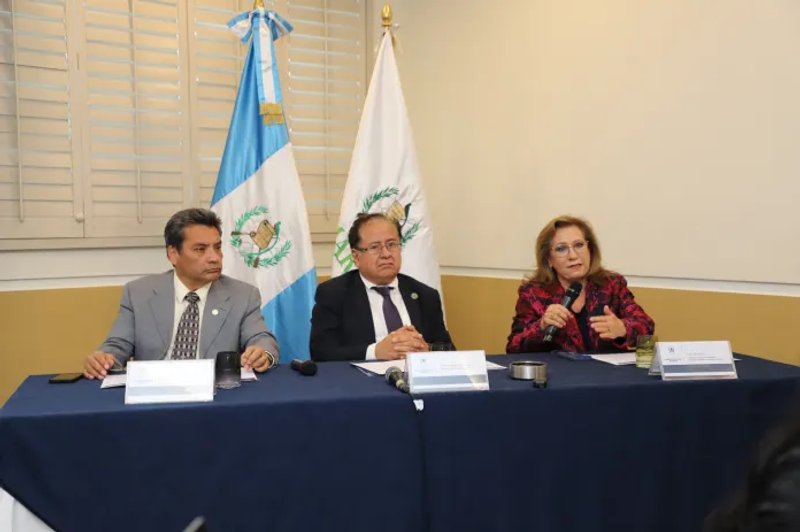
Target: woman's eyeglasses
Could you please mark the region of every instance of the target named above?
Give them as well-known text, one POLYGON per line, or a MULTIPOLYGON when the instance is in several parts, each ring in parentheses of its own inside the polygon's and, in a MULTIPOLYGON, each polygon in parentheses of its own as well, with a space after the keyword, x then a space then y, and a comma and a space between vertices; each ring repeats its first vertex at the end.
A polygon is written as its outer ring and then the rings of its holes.
POLYGON ((569 253, 570 249, 574 250, 577 254, 587 249, 588 241, 575 241, 571 246, 567 244, 560 244, 552 248, 552 252, 559 257, 566 257, 569 253))

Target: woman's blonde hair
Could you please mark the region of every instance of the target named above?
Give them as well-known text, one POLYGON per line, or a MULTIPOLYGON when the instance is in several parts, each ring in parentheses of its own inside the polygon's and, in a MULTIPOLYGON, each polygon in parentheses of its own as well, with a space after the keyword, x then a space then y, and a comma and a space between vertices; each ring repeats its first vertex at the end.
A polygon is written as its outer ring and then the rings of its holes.
POLYGON ((566 227, 577 227, 582 233, 589 247, 590 255, 590 264, 587 279, 603 287, 609 274, 601 265, 601 252, 600 247, 591 225, 584 219, 567 215, 563 215, 552 219, 541 230, 536 241, 536 269, 534 273, 527 281, 542 285, 550 285, 557 282, 557 275, 548 262, 551 251, 553 239, 557 230, 566 227))

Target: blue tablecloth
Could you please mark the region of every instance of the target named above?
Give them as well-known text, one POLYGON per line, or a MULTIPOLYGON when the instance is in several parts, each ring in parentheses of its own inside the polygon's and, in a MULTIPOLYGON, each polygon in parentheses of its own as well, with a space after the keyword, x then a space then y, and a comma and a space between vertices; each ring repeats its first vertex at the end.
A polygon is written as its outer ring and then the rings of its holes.
POLYGON ((409 398, 388 387, 380 376, 369 378, 347 364, 331 364, 321 369, 317 377, 304 377, 282 366, 236 390, 220 390, 212 403, 124 406, 124 389, 99 389, 100 382, 81 380, 73 384, 48 384, 46 376, 29 377, 0 411, 0 485, 57 531, 181 531, 196 515, 206 515, 210 532, 254 530, 289 531, 340 530, 374 530, 377 522, 382 530, 421 530, 423 497, 418 420, 409 398))
POLYGON ((195 515, 207 515, 210 531, 380 530, 433 531, 542 530, 675 531, 698 530, 705 514, 740 480, 756 441, 786 409, 800 388, 800 368, 749 358, 738 363, 739 381, 664 383, 638 369, 538 355, 491 358, 499 363, 533 357, 549 363, 549 388, 535 390, 529 382, 513 381, 503 372, 490 372, 491 392, 426 394, 422 412, 415 411, 410 398, 387 386, 381 377, 367 377, 347 363, 321 363, 318 376, 308 378, 281 367, 238 389, 219 391, 214 403, 159 406, 124 406, 122 389, 100 390, 97 382, 52 385, 42 376, 28 378, 0 411, 0 485, 57 530, 181 530, 195 515))
POLYGON ((491 392, 426 397, 424 423, 427 484, 434 499, 430 509, 431 529, 437 531, 663 531, 680 532, 700 530, 705 516, 742 479, 756 442, 787 408, 800 389, 800 368, 747 357, 737 363, 738 381, 664 382, 633 366, 617 367, 594 361, 576 361, 542 354, 491 359, 504 362, 523 358, 548 362, 548 389, 534 389, 530 382, 510 380, 505 374, 490 372, 491 392))

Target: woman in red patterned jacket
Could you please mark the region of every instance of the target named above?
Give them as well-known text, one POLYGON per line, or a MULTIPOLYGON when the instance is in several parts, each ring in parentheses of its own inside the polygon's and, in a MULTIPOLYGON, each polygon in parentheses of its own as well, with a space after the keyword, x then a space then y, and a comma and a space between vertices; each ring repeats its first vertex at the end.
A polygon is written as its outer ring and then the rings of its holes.
POLYGON ((622 275, 606 270, 602 267, 599 244, 590 225, 585 220, 569 216, 560 216, 547 223, 538 236, 536 244, 537 268, 533 276, 519 287, 516 311, 506 349, 508 353, 547 351, 555 349, 582 352, 611 352, 634 348, 637 335, 654 333, 654 322, 635 301, 622 275), (580 294, 569 309, 560 304, 568 287, 577 281, 583 286, 580 294), (545 330, 552 325, 558 329, 550 342, 544 342, 545 330))

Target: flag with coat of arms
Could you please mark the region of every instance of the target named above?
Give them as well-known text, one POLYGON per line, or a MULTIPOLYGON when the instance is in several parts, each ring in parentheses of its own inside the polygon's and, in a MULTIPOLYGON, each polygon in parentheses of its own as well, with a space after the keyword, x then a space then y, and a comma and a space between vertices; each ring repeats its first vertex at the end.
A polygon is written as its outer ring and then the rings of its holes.
POLYGON ((358 214, 380 212, 398 221, 401 227, 402 272, 436 289, 441 292, 441 282, 428 209, 421 181, 411 128, 401 87, 394 51, 393 35, 386 29, 381 41, 360 122, 342 202, 332 265, 332 277, 347 272, 355 268, 347 238, 349 229, 358 214))
POLYGON ((223 226, 224 274, 257 286, 261 294, 263 314, 267 325, 278 340, 283 360, 309 358, 310 318, 316 284, 316 277, 306 208, 283 113, 281 88, 278 75, 274 41, 292 31, 292 26, 275 12, 261 7, 242 13, 229 22, 228 26, 248 48, 211 207, 221 217, 223 226))

